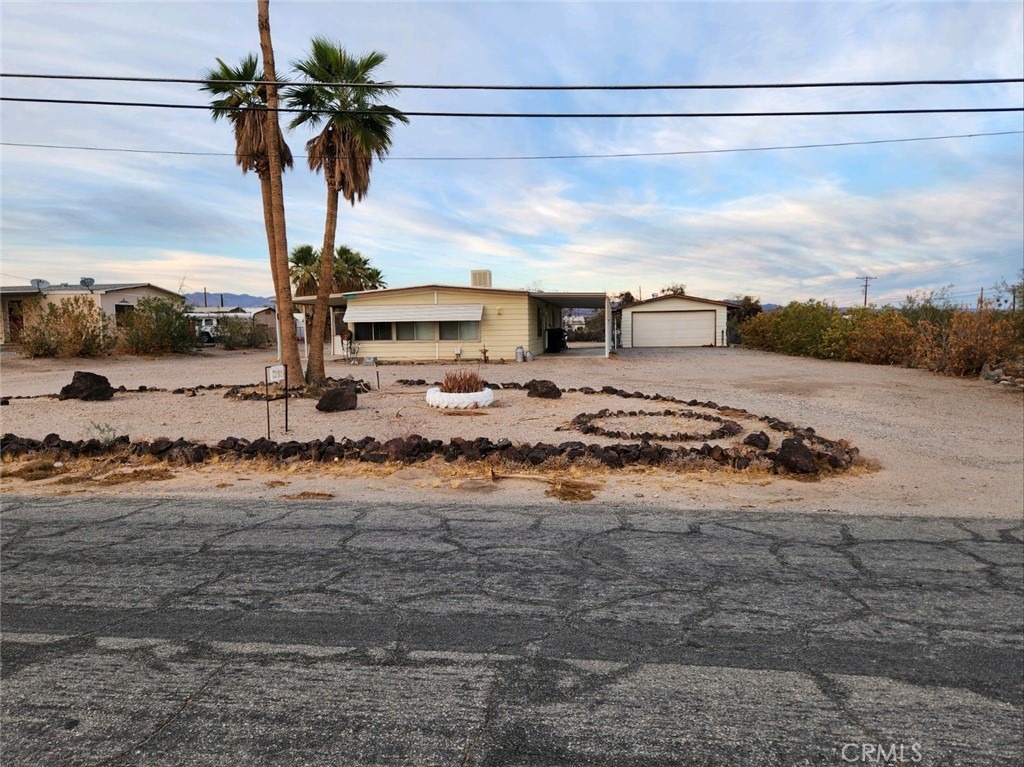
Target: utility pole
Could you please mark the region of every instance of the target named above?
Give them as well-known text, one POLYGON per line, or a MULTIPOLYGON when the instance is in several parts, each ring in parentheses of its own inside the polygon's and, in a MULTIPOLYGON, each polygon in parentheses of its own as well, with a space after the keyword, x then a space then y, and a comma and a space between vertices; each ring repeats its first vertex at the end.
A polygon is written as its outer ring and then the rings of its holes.
POLYGON ((864 305, 866 308, 868 301, 867 302, 868 291, 868 283, 872 280, 878 279, 873 276, 858 276, 856 279, 864 282, 863 289, 863 293, 864 297, 863 299, 864 305))

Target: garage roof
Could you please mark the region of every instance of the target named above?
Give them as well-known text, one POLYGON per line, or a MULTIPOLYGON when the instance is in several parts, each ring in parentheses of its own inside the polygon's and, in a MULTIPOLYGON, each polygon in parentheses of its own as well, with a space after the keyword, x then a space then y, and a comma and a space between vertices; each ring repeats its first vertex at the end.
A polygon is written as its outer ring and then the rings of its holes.
POLYGON ((480 321, 483 313, 483 305, 479 304, 461 305, 430 304, 426 305, 370 306, 349 305, 344 316, 344 322, 406 322, 429 321, 480 321))

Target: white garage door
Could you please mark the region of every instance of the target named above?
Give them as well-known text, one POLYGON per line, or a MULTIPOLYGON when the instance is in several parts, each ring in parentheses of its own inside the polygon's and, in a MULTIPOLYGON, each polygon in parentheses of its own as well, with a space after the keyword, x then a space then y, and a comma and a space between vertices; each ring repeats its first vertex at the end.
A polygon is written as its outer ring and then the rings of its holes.
POLYGON ((632 347, 660 347, 713 345, 715 341, 715 310, 703 311, 632 312, 632 347))

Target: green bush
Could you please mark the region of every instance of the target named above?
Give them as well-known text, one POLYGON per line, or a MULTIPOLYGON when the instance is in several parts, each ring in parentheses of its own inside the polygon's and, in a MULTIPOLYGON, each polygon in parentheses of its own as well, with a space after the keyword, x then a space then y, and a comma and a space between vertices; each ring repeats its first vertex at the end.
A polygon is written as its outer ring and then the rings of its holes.
POLYGON ((75 296, 42 306, 37 302, 25 309, 25 325, 18 343, 20 352, 27 357, 92 357, 104 354, 115 345, 116 339, 110 319, 97 304, 85 296, 75 296))
POLYGON ((795 301, 773 312, 757 314, 740 325, 739 330, 745 346, 800 356, 827 357, 826 335, 830 327, 840 315, 836 306, 813 300, 802 303, 795 301))
POLYGON ((779 315, 778 311, 761 313, 740 322, 738 329, 738 333, 745 347, 767 351, 776 351, 775 344, 775 329, 779 315))
POLYGON ((226 317, 219 320, 217 343, 227 350, 265 348, 271 344, 271 338, 269 328, 264 325, 256 323, 251 320, 235 317, 226 317))
POLYGON ((151 297, 140 299, 134 310, 124 316, 124 322, 121 331, 119 348, 123 353, 143 355, 154 355, 172 353, 193 353, 199 343, 193 322, 188 313, 193 307, 180 300, 151 297))

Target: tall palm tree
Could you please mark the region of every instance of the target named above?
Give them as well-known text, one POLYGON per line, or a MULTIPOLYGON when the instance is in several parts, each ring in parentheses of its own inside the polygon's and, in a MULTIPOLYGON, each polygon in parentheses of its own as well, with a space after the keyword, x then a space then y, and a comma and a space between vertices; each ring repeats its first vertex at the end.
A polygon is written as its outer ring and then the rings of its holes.
MULTIPOLYGON (((275 258, 276 226, 273 208, 266 124, 267 106, 266 88, 259 83, 265 78, 255 54, 247 54, 235 69, 218 58, 218 66, 207 71, 201 89, 214 97, 210 103, 211 115, 214 122, 225 118, 232 125, 236 143, 235 159, 244 174, 255 172, 260 181, 265 227, 267 237, 272 278, 281 316, 287 318, 291 315, 289 283, 287 271, 282 272, 279 261, 275 258), (282 304, 281 285, 288 294, 288 301, 282 304)), ((282 349, 285 355, 294 347, 294 358, 284 359, 286 363, 292 365, 300 364, 293 323, 281 321, 282 349)), ((289 168, 294 164, 291 152, 278 131, 278 148, 282 165, 289 168)))
MULTIPOLYGON (((327 186, 327 206, 322 253, 333 253, 337 224, 338 197, 340 192, 353 206, 368 193, 373 159, 383 160, 392 147, 391 130, 396 122, 408 123, 407 118, 395 108, 380 103, 382 98, 394 95, 398 91, 386 83, 377 83, 372 78, 374 70, 385 62, 385 54, 373 51, 360 57, 351 57, 343 47, 324 37, 314 37, 308 58, 293 62, 293 67, 306 79, 307 83, 288 88, 286 97, 290 106, 303 111, 290 122, 290 128, 306 125, 323 130, 306 143, 309 168, 315 172, 322 172, 327 186), (357 87, 371 84, 379 87, 357 87)), ((322 259, 312 330, 313 338, 322 337, 334 266, 329 259, 322 259)), ((307 381, 320 384, 325 378, 322 346, 315 343, 310 352, 307 381)))
MULTIPOLYGON (((273 245, 271 251, 271 260, 277 277, 275 287, 277 301, 278 321, 283 362, 301 377, 302 366, 298 351, 293 315, 293 303, 288 277, 288 252, 282 176, 284 165, 284 158, 281 149, 282 141, 277 111, 279 102, 275 63, 269 20, 269 0, 258 0, 258 27, 265 79, 266 107, 262 114, 268 168, 271 214, 273 222, 273 245)), ((314 343, 314 348, 321 346, 314 343)))

